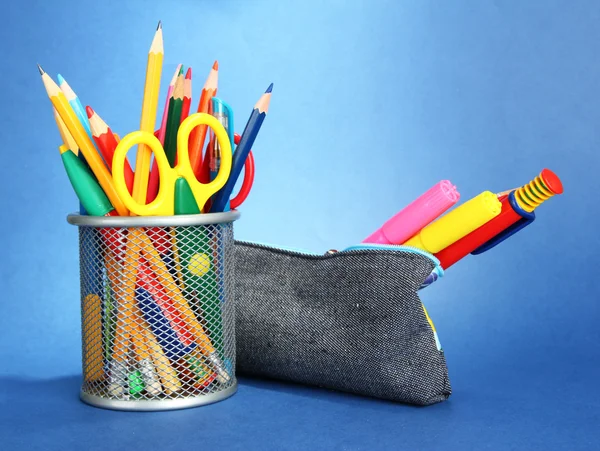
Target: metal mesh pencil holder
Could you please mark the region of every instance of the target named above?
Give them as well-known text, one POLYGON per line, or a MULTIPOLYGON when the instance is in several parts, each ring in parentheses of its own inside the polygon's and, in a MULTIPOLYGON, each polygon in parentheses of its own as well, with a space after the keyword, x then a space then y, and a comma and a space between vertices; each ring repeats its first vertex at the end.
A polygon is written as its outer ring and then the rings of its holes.
POLYGON ((240 216, 236 210, 224 213, 162 217, 101 217, 68 215, 68 222, 79 227, 79 241, 81 289, 83 382, 80 395, 83 401, 94 406, 122 410, 166 410, 190 407, 217 402, 234 394, 237 388, 235 373, 235 323, 233 245, 233 222, 240 216))

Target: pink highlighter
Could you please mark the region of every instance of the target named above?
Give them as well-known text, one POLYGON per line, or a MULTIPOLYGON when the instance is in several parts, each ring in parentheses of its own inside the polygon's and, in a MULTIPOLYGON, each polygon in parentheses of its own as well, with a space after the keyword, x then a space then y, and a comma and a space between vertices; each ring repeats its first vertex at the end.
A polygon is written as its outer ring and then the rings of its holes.
POLYGON ((460 195, 453 184, 448 180, 442 180, 435 185, 390 219, 380 228, 364 240, 363 243, 384 244, 401 244, 405 242, 438 217, 456 203, 459 199, 460 195))

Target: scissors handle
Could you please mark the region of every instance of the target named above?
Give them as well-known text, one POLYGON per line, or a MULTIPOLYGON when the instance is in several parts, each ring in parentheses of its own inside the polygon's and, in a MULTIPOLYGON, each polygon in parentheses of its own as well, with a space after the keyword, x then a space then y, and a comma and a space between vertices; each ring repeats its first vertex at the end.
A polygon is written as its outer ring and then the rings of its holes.
POLYGON ((144 144, 148 146, 154 155, 155 160, 160 170, 161 166, 169 168, 169 164, 160 141, 151 133, 143 131, 134 131, 121 139, 114 152, 112 174, 116 190, 122 201, 133 214, 146 216, 153 215, 158 215, 163 213, 162 204, 155 201, 147 205, 138 202, 130 195, 125 182, 124 168, 127 152, 133 147, 139 144, 144 144))
POLYGON ((134 214, 142 216, 170 216, 174 214, 174 205, 175 183, 178 178, 184 178, 188 183, 200 210, 211 196, 224 186, 231 171, 231 145, 224 127, 211 115, 204 113, 196 113, 189 116, 180 125, 177 138, 177 165, 171 169, 160 141, 152 133, 141 131, 135 131, 127 135, 119 142, 113 157, 113 179, 117 193, 129 210, 134 214), (157 196, 151 203, 144 205, 135 201, 129 193, 125 182, 124 167, 127 153, 134 145, 145 144, 151 149, 158 167, 160 186, 157 196), (188 148, 189 136, 194 128, 199 125, 207 125, 213 130, 224 152, 218 174, 213 181, 207 184, 203 184, 197 181, 190 163, 188 148))
MULTIPOLYGON (((210 197, 221 189, 226 183, 231 171, 232 161, 232 155, 231 144, 227 132, 221 123, 212 115, 205 113, 194 113, 186 118, 181 124, 179 129, 177 141, 177 152, 178 162, 175 168, 180 177, 185 178, 189 185, 200 210, 202 209, 210 197), (208 183, 202 183, 197 180, 190 162, 188 147, 189 137, 193 129, 200 125, 206 125, 212 129, 222 151, 221 162, 218 173, 214 179, 208 183)), ((161 190, 162 188, 162 175, 161 177, 161 190)))

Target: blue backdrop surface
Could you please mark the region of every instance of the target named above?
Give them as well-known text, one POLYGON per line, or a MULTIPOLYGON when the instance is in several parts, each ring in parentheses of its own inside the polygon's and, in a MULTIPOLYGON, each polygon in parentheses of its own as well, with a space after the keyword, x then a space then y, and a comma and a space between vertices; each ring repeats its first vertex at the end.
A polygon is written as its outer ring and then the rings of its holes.
POLYGON ((529 449, 590 449, 598 446, 600 358, 599 293, 594 274, 600 248, 598 226, 600 104, 598 100, 600 5, 593 1, 563 1, 349 1, 190 1, 105 1, 10 2, 2 6, 0 81, 4 88, 0 108, 4 144, 0 172, 3 211, 0 322, 0 440, 2 449, 63 449, 66 444, 87 441, 91 450, 140 445, 163 448, 202 444, 230 449, 529 449), (459 188, 462 202, 487 189, 496 192, 522 185, 548 166, 562 178, 566 192, 538 208, 538 221, 491 252, 463 260, 421 295, 445 348, 454 393, 447 403, 421 409, 304 387, 243 379, 238 395, 211 407, 179 412, 141 415, 102 411, 77 402, 81 355, 77 231, 64 218, 78 206, 58 154, 59 137, 35 63, 39 63, 54 77, 61 72, 85 103, 93 106, 120 136, 138 129, 147 52, 158 19, 164 23, 165 57, 160 106, 177 63, 194 67, 194 106, 212 61, 219 60, 219 95, 233 106, 239 133, 256 100, 271 82, 275 84, 270 110, 254 148, 257 172, 254 188, 236 225, 236 238, 302 248, 317 252, 358 243, 402 207, 439 180, 448 178, 459 188))

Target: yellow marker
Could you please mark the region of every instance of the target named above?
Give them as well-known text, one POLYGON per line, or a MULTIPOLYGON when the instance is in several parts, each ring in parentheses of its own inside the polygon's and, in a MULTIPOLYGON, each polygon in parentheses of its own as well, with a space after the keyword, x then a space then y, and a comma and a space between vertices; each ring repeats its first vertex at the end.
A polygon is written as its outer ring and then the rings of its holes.
POLYGON ((407 246, 417 247, 433 254, 439 252, 483 225, 499 214, 503 205, 491 191, 486 191, 471 199, 425 227, 417 234, 403 244, 407 246))
MULTIPOLYGON (((154 129, 156 117, 164 52, 163 43, 162 27, 160 21, 151 45, 148 56, 141 119, 140 126, 140 130, 150 133, 154 133, 154 129)), ((141 204, 145 204, 146 200, 151 158, 151 151, 145 142, 140 142, 136 157, 136 162, 134 183, 132 195, 135 201, 141 204)))
POLYGON ((83 350, 86 362, 85 369, 85 381, 94 381, 103 378, 103 356, 102 341, 101 298, 96 294, 90 294, 85 297, 84 304, 84 310, 86 313, 84 317, 83 328, 84 333, 83 350))

